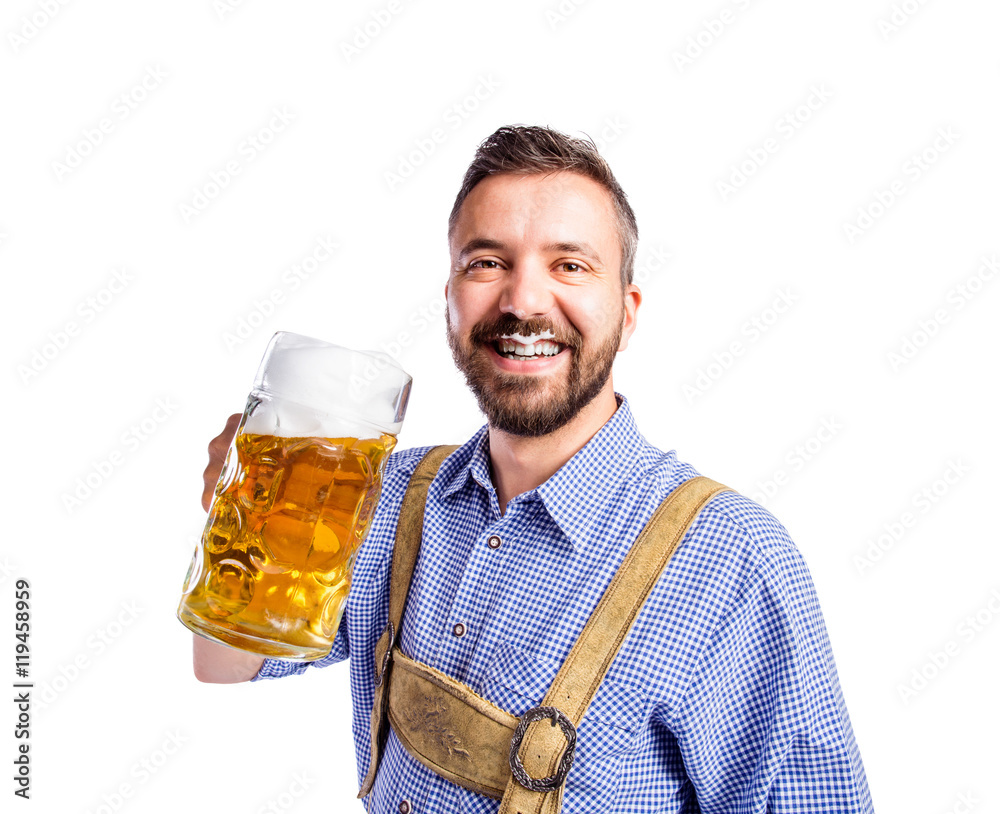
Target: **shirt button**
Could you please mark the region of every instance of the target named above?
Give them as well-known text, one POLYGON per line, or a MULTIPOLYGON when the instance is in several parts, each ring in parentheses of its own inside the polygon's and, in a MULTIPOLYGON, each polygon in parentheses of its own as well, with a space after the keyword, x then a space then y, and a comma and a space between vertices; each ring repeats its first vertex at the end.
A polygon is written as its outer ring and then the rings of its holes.
POLYGON ((452 632, 455 637, 462 637, 466 633, 466 629, 465 625, 461 623, 458 623, 453 626, 452 632))
POLYGON ((411 814, 412 810, 412 804, 407 800, 405 799, 400 802, 399 806, 399 810, 400 814, 411 814))
POLYGON ((500 537, 495 535, 493 535, 488 538, 487 543, 488 547, 494 550, 498 549, 502 545, 502 541, 500 537))

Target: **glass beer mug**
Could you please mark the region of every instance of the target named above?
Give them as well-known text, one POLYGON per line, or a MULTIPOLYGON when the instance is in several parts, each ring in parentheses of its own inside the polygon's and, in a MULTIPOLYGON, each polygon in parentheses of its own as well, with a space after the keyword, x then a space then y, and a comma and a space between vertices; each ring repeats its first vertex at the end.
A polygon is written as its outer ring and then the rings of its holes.
POLYGON ((178 610, 178 618, 197 634, 256 654, 312 661, 329 653, 343 612, 356 551, 364 538, 379 496, 383 468, 402 424, 412 380, 387 354, 353 351, 286 331, 274 335, 261 363, 240 424, 221 473, 200 545, 196 548, 178 610))

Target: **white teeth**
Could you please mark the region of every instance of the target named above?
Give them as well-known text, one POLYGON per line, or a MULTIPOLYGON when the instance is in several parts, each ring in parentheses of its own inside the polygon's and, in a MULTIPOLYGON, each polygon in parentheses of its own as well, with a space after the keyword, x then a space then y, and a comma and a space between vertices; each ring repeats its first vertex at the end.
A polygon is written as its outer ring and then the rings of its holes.
POLYGON ((556 343, 540 339, 531 343, 523 343, 515 341, 513 337, 502 337, 497 342, 498 348, 502 354, 512 357, 534 358, 540 356, 553 356, 558 354, 563 347, 556 343))
POLYGON ((535 333, 527 337, 523 336, 518 333, 508 335, 504 335, 499 338, 503 339, 511 339, 523 345, 529 345, 534 343, 539 340, 554 339, 556 334, 547 329, 540 333, 535 333))

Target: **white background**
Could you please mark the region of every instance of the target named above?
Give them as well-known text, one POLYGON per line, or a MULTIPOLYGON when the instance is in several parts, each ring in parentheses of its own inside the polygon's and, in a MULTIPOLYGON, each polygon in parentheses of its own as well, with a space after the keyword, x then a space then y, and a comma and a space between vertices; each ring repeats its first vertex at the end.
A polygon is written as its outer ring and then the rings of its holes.
MULTIPOLYGON (((282 681, 239 686, 200 686, 190 671, 190 635, 173 616, 202 515, 199 504, 206 443, 242 405, 267 339, 279 328, 395 353, 416 382, 400 446, 462 441, 483 421, 448 355, 439 305, 447 267, 445 219, 475 145, 502 123, 546 124, 598 140, 639 215, 642 304, 638 332, 614 373, 648 438, 717 479, 764 501, 791 531, 814 574, 878 812, 996 811, 1000 587, 998 537, 988 494, 996 492, 996 351, 1000 281, 983 261, 998 257, 998 6, 986 0, 916 3, 864 2, 619 2, 471 4, 456 0, 359 4, 10 0, 0 14, 0 260, 3 284, 6 531, 0 544, 0 676, 14 683, 14 581, 29 579, 32 593, 32 799, 9 810, 175 812, 358 811, 346 665, 282 681), (322 237, 339 246, 294 288, 286 273, 313 253, 322 237), (739 188, 720 188, 743 163, 748 175, 739 188), (234 160, 238 170, 220 191, 212 182, 234 160)), ((7 779, 15 755, 14 706, 8 703, 0 749, 7 779)), ((14 782, 0 783, 7 811, 14 782)))

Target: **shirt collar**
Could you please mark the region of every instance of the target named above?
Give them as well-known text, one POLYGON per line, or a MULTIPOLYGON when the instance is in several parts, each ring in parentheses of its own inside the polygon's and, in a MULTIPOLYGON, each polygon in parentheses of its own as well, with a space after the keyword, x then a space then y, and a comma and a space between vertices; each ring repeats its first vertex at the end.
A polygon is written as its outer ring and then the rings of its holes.
MULTIPOLYGON (((576 550, 591 542, 602 525, 620 485, 628 478, 638 462, 646 442, 636 426, 627 399, 616 393, 620 406, 606 424, 574 456, 546 481, 534 490, 550 516, 576 550)), ((461 462, 444 485, 443 496, 450 497, 461 489, 472 479, 489 494, 495 492, 490 473, 488 428, 484 425, 455 455, 455 460, 461 462)), ((530 492, 519 496, 518 500, 533 499, 530 492)))
POLYGON ((488 439, 488 426, 484 425, 475 434, 451 456, 460 463, 444 484, 442 497, 450 497, 461 489, 471 480, 475 481, 488 493, 494 492, 494 488, 491 480, 488 453, 489 444, 488 439))
POLYGON ((621 403, 615 413, 590 441, 536 490, 549 514, 566 536, 575 549, 593 544, 600 530, 605 527, 609 510, 620 491, 619 487, 631 476, 639 460, 642 448, 646 443, 635 424, 628 402, 624 397, 616 394, 621 403))

